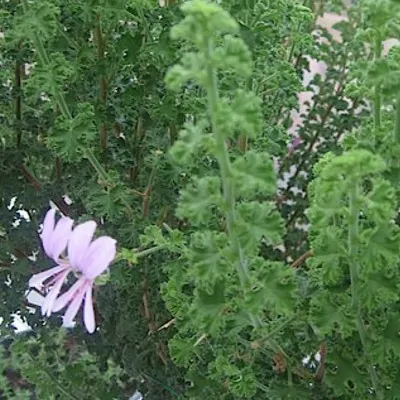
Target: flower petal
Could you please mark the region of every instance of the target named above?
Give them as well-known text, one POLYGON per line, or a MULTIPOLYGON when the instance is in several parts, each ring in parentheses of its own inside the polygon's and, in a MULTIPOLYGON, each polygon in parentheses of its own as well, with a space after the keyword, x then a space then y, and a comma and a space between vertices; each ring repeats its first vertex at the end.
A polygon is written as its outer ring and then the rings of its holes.
POLYGON ((85 279, 86 278, 82 277, 76 281, 68 290, 68 291, 64 293, 56 299, 53 305, 52 311, 57 312, 64 308, 73 298, 79 291, 85 282, 85 279))
POLYGON ((59 273, 67 268, 69 268, 68 265, 59 265, 55 267, 54 267, 42 272, 35 274, 30 278, 29 283, 29 287, 34 287, 39 290, 43 287, 43 282, 47 280, 49 278, 59 273))
POLYGON ((52 208, 46 213, 46 214, 44 219, 42 232, 40 236, 42 241, 43 248, 47 255, 51 257, 50 255, 50 251, 52 242, 52 235, 54 230, 55 220, 55 216, 56 210, 52 208))
POLYGON ((84 323, 86 328, 89 333, 93 333, 95 330, 95 319, 93 306, 92 293, 92 289, 93 285, 94 284, 90 283, 86 290, 85 302, 84 307, 84 323))
POLYGON ((42 315, 50 316, 52 311, 53 305, 57 297, 66 278, 70 272, 70 268, 68 268, 65 272, 61 272, 57 278, 56 282, 50 291, 46 296, 42 304, 41 311, 42 311, 42 315))
POLYGON ((76 316, 83 301, 83 296, 84 298, 86 286, 88 283, 87 281, 83 281, 83 283, 80 288, 79 291, 75 292, 76 294, 69 305, 65 313, 63 322, 63 326, 67 326, 65 327, 71 326, 76 316))
POLYGON ((75 269, 81 270, 82 260, 88 249, 95 231, 97 224, 93 221, 87 221, 87 222, 80 224, 74 228, 70 237, 68 244, 68 257, 71 264, 75 269))
POLYGON ((74 328, 76 325, 76 321, 71 321, 68 325, 65 321, 64 316, 63 318, 63 327, 66 328, 74 328))
POLYGON ((62 252, 66 249, 69 238, 70 238, 74 221, 70 218, 66 217, 62 217, 57 223, 53 232, 52 237, 50 241, 50 254, 48 254, 51 258, 57 262, 62 252))
POLYGON ((108 236, 102 236, 97 239, 91 243, 85 256, 82 261, 82 265, 83 267, 82 272, 86 277, 88 279, 93 280, 107 269, 107 268, 116 255, 116 240, 115 240, 108 236))

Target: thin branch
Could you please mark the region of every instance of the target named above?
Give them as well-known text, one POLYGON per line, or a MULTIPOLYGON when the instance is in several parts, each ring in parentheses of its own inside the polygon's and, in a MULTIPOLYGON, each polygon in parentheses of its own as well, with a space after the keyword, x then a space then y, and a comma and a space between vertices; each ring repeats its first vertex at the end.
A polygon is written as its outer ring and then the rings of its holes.
MULTIPOLYGON (((21 168, 23 174, 25 178, 37 191, 41 191, 43 189, 43 185, 41 183, 33 174, 28 168, 26 165, 22 165, 21 168)), ((60 199, 51 199, 56 205, 64 215, 68 216, 69 214, 69 207, 62 197, 58 198, 60 199)))
POLYGON ((297 268, 307 259, 313 255, 312 250, 309 250, 303 254, 293 262, 290 266, 292 268, 297 268))

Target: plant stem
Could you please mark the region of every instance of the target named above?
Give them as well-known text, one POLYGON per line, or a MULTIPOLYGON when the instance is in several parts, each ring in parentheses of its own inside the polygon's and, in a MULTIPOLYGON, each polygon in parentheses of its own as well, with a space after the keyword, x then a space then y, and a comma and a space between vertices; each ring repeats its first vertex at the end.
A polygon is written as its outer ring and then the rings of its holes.
POLYGON ((21 125, 22 123, 21 106, 22 101, 21 90, 21 69, 24 68, 24 64, 21 61, 18 53, 17 58, 15 65, 15 70, 14 75, 15 79, 14 83, 15 93, 15 116, 16 138, 16 142, 18 148, 21 144, 22 133, 21 125))
MULTIPOLYGON (((381 99, 380 86, 376 84, 374 91, 374 121, 375 131, 379 130, 380 129, 381 121, 381 99)), ((377 60, 381 58, 382 48, 382 42, 379 34, 375 39, 374 46, 374 59, 377 60)))
MULTIPOLYGON (((33 32, 32 40, 37 51, 39 58, 41 62, 44 66, 50 66, 50 61, 47 54, 42 42, 37 32, 33 32)), ((72 119, 72 115, 69 109, 65 99, 62 93, 59 89, 53 87, 53 94, 59 106, 61 112, 64 117, 68 119, 72 119)), ((26 12, 27 8, 27 1, 23 0, 24 11, 26 12)))
POLYGON ((158 245, 160 246, 155 246, 151 248, 140 251, 135 253, 136 258, 141 258, 162 250, 166 248, 168 246, 164 245, 158 245))
MULTIPOLYGON (((44 46, 38 33, 37 32, 33 32, 32 40, 38 54, 40 60, 43 66, 50 67, 50 62, 44 46)), ((62 92, 59 88, 53 88, 54 96, 57 103, 63 116, 67 119, 72 119, 73 117, 64 96, 62 92)), ((94 168, 100 176, 105 182, 109 181, 108 175, 94 154, 89 148, 85 148, 84 151, 85 155, 94 168)), ((24 12, 27 12, 28 8, 28 4, 27 0, 22 0, 24 12)))
MULTIPOLYGON (((136 251, 136 249, 131 250, 131 251, 136 259, 145 257, 152 254, 167 248, 167 245, 159 245, 144 250, 138 251, 136 251)), ((111 265, 116 263, 122 260, 127 259, 120 254, 112 261, 111 265)))
MULTIPOLYGON (((105 38, 102 31, 101 24, 101 19, 100 15, 97 15, 96 20, 96 25, 93 32, 94 40, 97 47, 99 62, 102 68, 104 68, 105 52, 105 38)), ((107 98, 107 93, 108 85, 107 78, 105 73, 101 73, 99 84, 100 91, 99 92, 100 97, 100 101, 106 108, 107 98)), ((105 152, 107 145, 107 139, 108 133, 107 128, 107 124, 104 119, 100 124, 99 130, 100 142, 101 149, 105 152)))
MULTIPOLYGON (((356 316, 356 323, 358 332, 363 349, 364 357, 367 358, 366 345, 366 333, 362 317, 362 313, 358 297, 357 290, 359 268, 359 264, 357 259, 359 251, 358 247, 359 223, 359 208, 356 203, 358 197, 359 185, 357 182, 351 189, 349 196, 349 212, 350 216, 348 236, 348 250, 350 266, 351 291, 352 299, 352 307, 356 316)), ((379 381, 375 370, 368 359, 368 367, 372 384, 378 398, 379 399, 383 399, 382 393, 379 388, 379 381)))
POLYGON ((90 148, 85 148, 84 151, 85 156, 99 175, 104 182, 107 183, 109 182, 109 178, 106 172, 90 148))
POLYGON ((359 219, 358 210, 355 204, 356 199, 358 194, 358 188, 356 184, 351 190, 349 197, 349 205, 350 219, 348 235, 348 247, 350 262, 351 293, 352 295, 352 306, 354 309, 357 305, 357 301, 356 288, 358 272, 358 263, 356 262, 357 252, 357 244, 356 244, 358 233, 358 225, 359 219))
POLYGON ((380 128, 381 122, 381 101, 380 90, 378 86, 375 87, 374 100, 374 122, 375 130, 377 130, 380 128))
POLYGON ((274 328, 269 332, 268 332, 267 336, 261 338, 253 342, 252 341, 252 345, 260 345, 265 342, 269 341, 274 336, 281 331, 288 325, 294 321, 297 317, 295 315, 290 317, 285 320, 279 325, 274 328))
POLYGON ((394 138, 397 143, 400 143, 400 92, 399 92, 396 97, 395 121, 395 125, 394 138))
MULTIPOLYGON (((240 281, 244 288, 248 280, 248 273, 247 262, 244 258, 242 249, 233 229, 236 220, 235 209, 235 199, 234 186, 232 182, 232 173, 228 150, 227 151, 224 134, 220 131, 217 120, 217 112, 219 99, 217 77, 216 72, 210 62, 207 64, 208 91, 208 99, 209 111, 211 118, 213 131, 216 138, 217 152, 217 157, 220 169, 223 188, 223 195, 226 207, 226 223, 228 236, 230 237, 233 252, 238 258, 237 269, 240 281)), ((212 59, 213 43, 209 38, 205 51, 207 61, 212 59)))
MULTIPOLYGON (((43 368, 42 367, 42 371, 48 378, 56 387, 59 391, 61 393, 67 398, 71 400, 77 400, 81 397, 78 397, 67 391, 64 387, 47 369, 43 368)), ((28 355, 32 362, 36 362, 36 358, 32 355, 30 351, 28 351, 28 355)))
MULTIPOLYGON (((206 59, 208 62, 206 70, 208 83, 207 88, 209 113, 211 118, 213 132, 216 138, 217 161, 219 165, 223 189, 223 195, 225 206, 225 212, 227 235, 230 240, 232 252, 237 257, 236 268, 243 291, 245 292, 249 281, 248 262, 245 258, 239 240, 234 231, 235 221, 236 223, 235 203, 236 203, 231 164, 228 150, 226 146, 224 135, 219 128, 217 117, 219 99, 217 75, 215 70, 210 61, 212 59, 213 43, 211 39, 208 39, 204 50, 206 59)), ((249 317, 254 327, 258 327, 262 325, 261 318, 248 314, 249 317)))

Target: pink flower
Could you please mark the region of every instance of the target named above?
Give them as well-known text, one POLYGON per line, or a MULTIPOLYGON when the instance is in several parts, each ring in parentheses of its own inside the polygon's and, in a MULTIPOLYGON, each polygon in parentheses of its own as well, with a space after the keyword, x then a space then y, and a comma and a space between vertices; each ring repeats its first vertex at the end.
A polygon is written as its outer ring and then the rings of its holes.
POLYGON ((42 314, 48 316, 53 312, 59 311, 68 305, 64 318, 64 326, 70 326, 78 312, 81 305, 84 300, 84 323, 89 333, 93 333, 95 329, 95 322, 92 298, 92 290, 95 279, 106 270, 116 255, 116 241, 109 236, 102 236, 92 241, 97 225, 93 220, 77 225, 72 231, 73 221, 69 218, 63 217, 55 224, 55 210, 51 209, 46 215, 43 226, 43 231, 41 237, 44 249, 47 255, 55 261, 58 265, 46 271, 33 275, 29 282, 30 287, 42 288, 52 286, 43 301, 41 306, 42 314), (64 282, 71 271, 78 275, 78 280, 64 293, 58 297, 64 282), (67 247, 68 257, 62 255, 67 247))
POLYGON ((78 312, 81 305, 84 300, 84 311, 83 315, 86 328, 89 333, 93 333, 95 329, 95 322, 92 297, 92 290, 95 279, 103 273, 108 267, 115 257, 116 253, 116 241, 110 237, 104 236, 98 238, 93 241, 92 240, 96 227, 95 221, 89 221, 79 225, 73 230, 68 243, 68 251, 69 261, 72 268, 80 272, 81 275, 68 291, 63 294, 56 300, 52 309, 53 313, 59 311, 68 305, 67 309, 64 316, 64 326, 70 326, 78 312))
POLYGON ((58 264, 56 267, 51 268, 46 271, 33 275, 29 281, 29 286, 41 290, 45 287, 51 287, 42 304, 41 310, 43 315, 50 316, 52 307, 61 289, 64 282, 69 274, 72 270, 70 264, 60 257, 66 249, 69 238, 72 232, 73 220, 64 216, 55 224, 55 209, 50 209, 45 216, 41 238, 43 247, 46 254, 58 264))

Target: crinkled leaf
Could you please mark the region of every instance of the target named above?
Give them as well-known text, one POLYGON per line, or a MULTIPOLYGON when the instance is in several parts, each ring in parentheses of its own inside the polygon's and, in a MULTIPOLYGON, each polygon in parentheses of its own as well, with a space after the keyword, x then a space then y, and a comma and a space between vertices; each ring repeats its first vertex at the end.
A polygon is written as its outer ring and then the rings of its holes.
POLYGON ((248 151, 245 155, 237 158, 233 164, 233 170, 236 193, 241 196, 248 198, 258 194, 262 194, 266 196, 275 194, 277 186, 276 185, 276 175, 273 167, 273 163, 270 155, 265 152, 248 151))

